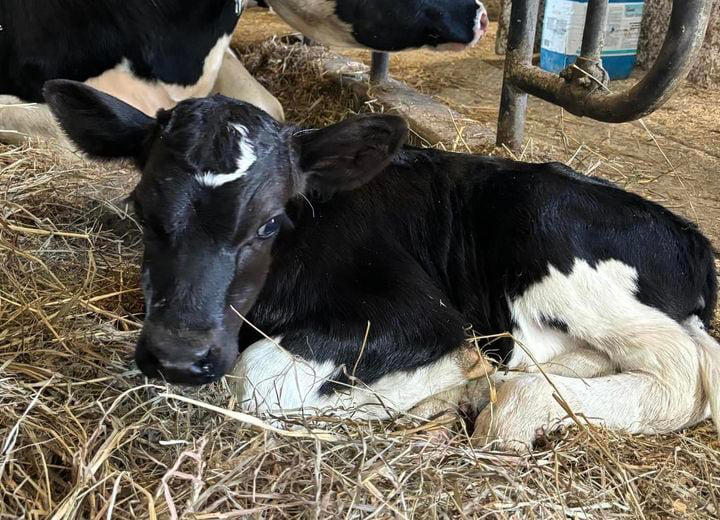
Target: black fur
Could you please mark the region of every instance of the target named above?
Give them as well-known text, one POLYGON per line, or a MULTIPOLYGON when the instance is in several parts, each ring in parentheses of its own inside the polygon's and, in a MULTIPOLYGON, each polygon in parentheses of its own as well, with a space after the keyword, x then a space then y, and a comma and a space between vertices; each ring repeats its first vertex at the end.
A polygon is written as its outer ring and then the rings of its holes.
POLYGON ((476 0, 424 0, 402 1, 372 0, 336 0, 336 13, 341 20, 351 25, 355 39, 361 44, 374 49, 389 51, 396 51, 411 47, 434 46, 450 43, 470 44, 475 38, 474 27, 478 6, 476 0))

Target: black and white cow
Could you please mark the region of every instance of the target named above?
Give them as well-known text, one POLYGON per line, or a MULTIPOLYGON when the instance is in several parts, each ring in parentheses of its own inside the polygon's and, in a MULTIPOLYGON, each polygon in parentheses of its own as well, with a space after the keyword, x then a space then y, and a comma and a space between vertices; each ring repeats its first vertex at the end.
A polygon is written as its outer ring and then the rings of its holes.
POLYGON ((320 130, 304 130, 280 123, 250 105, 220 96, 185 101, 154 119, 113 98, 76 82, 49 82, 45 97, 71 139, 94 158, 133 157, 143 174, 132 196, 143 229, 145 248, 142 279, 147 313, 135 355, 143 373, 183 384, 209 383, 232 371, 239 377, 243 402, 251 409, 270 414, 337 409, 360 418, 386 417, 415 408, 436 411, 436 395, 453 402, 471 380, 485 374, 483 360, 468 337, 485 337, 475 343, 487 357, 516 371, 494 376, 499 383, 496 405, 479 413, 478 429, 511 442, 532 443, 539 429, 567 415, 552 396, 555 388, 577 413, 628 432, 669 432, 720 413, 720 345, 706 332, 716 304, 717 285, 711 245, 695 226, 662 207, 601 180, 581 175, 560 164, 532 164, 404 146, 407 125, 399 118, 386 115, 359 116, 320 130), (514 339, 486 337, 511 331, 514 339), (552 379, 554 389, 538 371, 539 367, 552 379))
POLYGON ((430 47, 442 50, 459 50, 475 44, 486 32, 489 22, 485 7, 480 0, 267 0, 267 4, 290 25, 309 37, 327 45, 370 49, 386 51, 398 51, 413 48, 430 47))
MULTIPOLYGON (((229 47, 230 39, 246 0, 125 0, 121 2, 66 0, 0 0, 0 141, 16 142, 28 135, 58 138, 62 135, 45 106, 28 104, 42 102, 42 85, 48 80, 59 78, 81 81, 128 103, 151 116, 185 99, 219 93, 249 102, 261 108, 277 119, 283 119, 283 110, 277 100, 248 73, 229 47)), ((474 44, 485 31, 488 22, 484 7, 476 0, 405 0, 394 2, 359 0, 279 0, 271 3, 289 22, 321 42, 386 50, 397 50, 423 46, 444 47, 463 47, 474 44)))

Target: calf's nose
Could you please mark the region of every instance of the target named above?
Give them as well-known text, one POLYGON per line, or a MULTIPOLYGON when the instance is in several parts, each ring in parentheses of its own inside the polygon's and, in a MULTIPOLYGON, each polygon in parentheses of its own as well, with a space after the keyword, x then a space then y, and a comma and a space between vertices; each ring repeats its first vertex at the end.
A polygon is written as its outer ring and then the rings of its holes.
POLYGON ((184 384, 203 384, 222 376, 227 367, 222 353, 225 337, 221 331, 174 331, 152 322, 146 322, 145 327, 137 344, 135 357, 139 368, 149 377, 161 377, 169 382, 184 384))
POLYGON ((182 373, 191 376, 201 376, 211 374, 213 366, 210 359, 212 348, 211 346, 194 348, 192 351, 184 351, 180 354, 158 357, 157 358, 159 369, 164 372, 182 373))

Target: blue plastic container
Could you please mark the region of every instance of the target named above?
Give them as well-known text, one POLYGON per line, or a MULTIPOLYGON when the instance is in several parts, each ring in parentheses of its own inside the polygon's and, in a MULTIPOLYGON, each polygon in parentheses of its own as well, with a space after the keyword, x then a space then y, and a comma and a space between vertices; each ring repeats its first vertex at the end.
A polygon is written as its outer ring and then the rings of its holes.
MULTIPOLYGON (((580 53, 588 0, 546 0, 541 46, 540 67, 548 71, 558 73, 574 62, 580 53)), ((607 71, 611 79, 626 79, 630 74, 635 64, 641 23, 645 0, 610 0, 604 47, 602 55, 603 66, 607 71)))

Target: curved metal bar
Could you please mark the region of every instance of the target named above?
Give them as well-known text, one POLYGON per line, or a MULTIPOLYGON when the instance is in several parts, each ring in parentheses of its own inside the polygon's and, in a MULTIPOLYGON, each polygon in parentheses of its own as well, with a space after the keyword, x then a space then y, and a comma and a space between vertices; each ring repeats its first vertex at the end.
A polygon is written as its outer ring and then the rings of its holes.
MULTIPOLYGON (((712 5, 712 0, 674 0, 669 27, 661 50, 653 66, 641 80, 630 89, 616 93, 608 93, 605 88, 589 76, 579 78, 576 73, 567 79, 532 66, 527 59, 527 43, 532 35, 511 34, 517 29, 522 29, 511 24, 505 73, 505 83, 520 91, 540 98, 560 106, 577 116, 586 116, 603 122, 618 123, 638 119, 654 111, 664 103, 688 73, 703 43, 712 5)), ((508 144, 516 149, 522 139, 522 121, 516 120, 513 126, 521 132, 513 136, 501 129, 509 124, 502 120, 503 106, 498 127, 498 144, 508 144)), ((535 9, 539 0, 514 0, 512 13, 535 9)), ((592 46, 588 35, 588 49, 592 46)))

